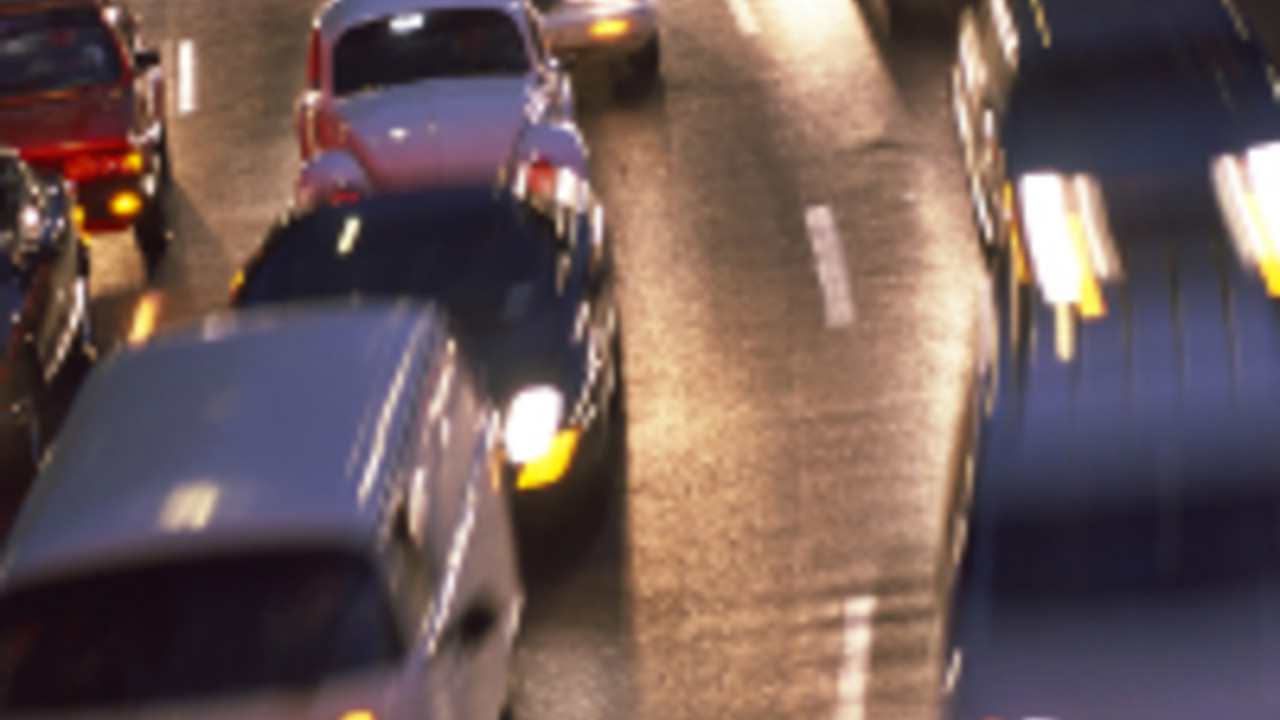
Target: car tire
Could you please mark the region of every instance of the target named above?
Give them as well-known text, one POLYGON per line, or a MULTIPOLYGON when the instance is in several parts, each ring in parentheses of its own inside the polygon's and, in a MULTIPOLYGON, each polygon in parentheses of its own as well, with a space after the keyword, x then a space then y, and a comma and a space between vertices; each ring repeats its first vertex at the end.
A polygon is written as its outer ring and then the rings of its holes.
POLYGON ((161 196, 157 195, 148 206, 135 225, 135 238, 138 249, 142 256, 145 271, 148 278, 154 277, 168 250, 168 230, 162 207, 161 196))
POLYGON ((166 133, 162 135, 155 155, 160 166, 156 178, 156 189, 154 195, 135 225, 135 237, 137 246, 142 256, 145 270, 148 278, 153 278, 160 264, 167 255, 170 238, 166 207, 173 179, 168 139, 166 133))

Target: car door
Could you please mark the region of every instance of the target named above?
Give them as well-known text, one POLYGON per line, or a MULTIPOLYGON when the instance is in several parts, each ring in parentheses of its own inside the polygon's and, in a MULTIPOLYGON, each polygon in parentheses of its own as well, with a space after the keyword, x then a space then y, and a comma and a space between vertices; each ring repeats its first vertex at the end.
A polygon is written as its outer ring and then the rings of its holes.
POLYGON ((430 649, 429 671, 422 685, 432 693, 448 696, 431 700, 435 705, 447 704, 459 718, 492 718, 498 715, 505 701, 514 623, 518 619, 519 599, 509 522, 496 473, 497 421, 479 393, 451 342, 433 373, 422 416, 420 443, 423 466, 432 465, 436 473, 428 489, 430 499, 424 507, 430 561, 439 571, 435 609, 437 616, 427 644, 430 649))
POLYGON ((51 380, 74 347, 88 307, 88 289, 73 222, 68 209, 71 204, 69 192, 59 179, 50 180, 47 184, 36 177, 23 165, 17 170, 20 181, 18 233, 23 248, 19 262, 26 278, 28 295, 24 323, 34 334, 33 341, 42 378, 46 383, 51 380))

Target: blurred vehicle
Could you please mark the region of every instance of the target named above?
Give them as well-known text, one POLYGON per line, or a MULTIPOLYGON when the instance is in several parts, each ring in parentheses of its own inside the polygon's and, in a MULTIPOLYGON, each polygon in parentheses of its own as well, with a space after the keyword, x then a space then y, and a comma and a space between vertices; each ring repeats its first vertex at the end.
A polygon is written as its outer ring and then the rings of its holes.
POLYGON ((1019 313, 1011 312, 1019 286, 996 288, 1000 363, 989 370, 971 478, 957 503, 950 557, 957 559, 944 661, 944 717, 954 720, 1065 718, 1192 720, 1217 716, 1257 720, 1280 716, 1280 696, 1273 681, 1280 659, 1276 590, 1280 585, 1280 446, 1273 430, 1280 417, 1280 318, 1260 279, 1232 252, 1225 230, 1215 234, 1167 225, 1118 247, 1125 271, 1105 315, 1084 324, 1070 308, 1039 299, 1019 313))
POLYGON ((504 704, 509 663, 522 605, 507 511, 493 480, 499 418, 478 393, 438 313, 409 304, 391 307, 219 316, 106 359, 86 383, 49 462, 44 466, 8 541, 0 584, 0 713, 8 719, 125 717, 148 713, 268 718, 498 718, 504 704))
POLYGON ((303 162, 296 187, 299 206, 376 191, 401 191, 416 188, 491 184, 513 161, 538 158, 583 175, 587 169, 587 149, 574 117, 571 79, 549 52, 534 11, 527 3, 504 0, 335 0, 317 11, 309 52, 307 88, 297 107, 297 127, 303 162))
POLYGON ((6 0, 0 3, 0 139, 19 149, 24 159, 43 172, 60 173, 75 185, 85 228, 92 232, 132 229, 149 270, 153 270, 165 253, 168 238, 163 199, 170 181, 165 120, 165 85, 158 51, 145 48, 135 16, 124 6, 110 0, 6 0))
POLYGON ((658 26, 658 9, 656 0, 533 0, 533 4, 542 12, 545 30, 551 46, 559 55, 610 60, 617 79, 639 88, 651 86, 659 77, 661 53, 658 26))
POLYGON ((970 188, 984 246, 991 258, 1015 254, 1014 265, 1035 274, 1043 291, 1066 300, 1079 299, 1077 244, 1090 247, 1091 266, 1105 284, 1109 270, 1103 249, 1112 233, 1140 232, 1154 222, 1178 224, 1181 214, 1209 209, 1213 228, 1235 223, 1248 197, 1272 190, 1264 179, 1280 134, 1274 75, 1260 46, 1220 0, 1151 0, 1121 3, 1098 0, 988 0, 962 17, 953 84, 955 115, 968 170, 970 188))
POLYGON ((612 260, 599 207, 586 184, 567 171, 545 165, 532 168, 513 193, 497 193, 491 188, 442 189, 371 197, 355 203, 294 214, 273 227, 233 284, 232 306, 241 307, 336 298, 409 297, 438 302, 452 315, 463 350, 478 361, 486 389, 504 409, 505 484, 516 497, 517 522, 523 526, 558 525, 576 508, 598 512, 598 500, 610 485, 601 477, 624 450, 619 322, 614 293, 612 260))
POLYGON ((974 397, 976 438, 967 466, 973 468, 954 505, 948 583, 952 588, 943 689, 947 717, 956 720, 1027 717, 1188 720, 1207 717, 1270 718, 1280 716, 1280 696, 1272 683, 1280 655, 1273 598, 1280 574, 1280 486, 1273 481, 1280 454, 1273 430, 1280 404, 1280 314, 1270 206, 1278 124, 1264 65, 1218 2, 1064 3, 1044 0, 1040 26, 1021 20, 1016 67, 1000 110, 998 156, 1007 175, 1001 214, 993 216, 995 273, 982 348, 983 374, 974 397))
POLYGON ((96 357, 89 312, 89 252, 73 218, 74 192, 59 176, 41 178, 11 149, 0 149, 0 300, 0 310, 9 321, 0 366, 0 400, 8 429, 22 433, 30 443, 30 459, 35 459, 53 435, 62 411, 96 357))

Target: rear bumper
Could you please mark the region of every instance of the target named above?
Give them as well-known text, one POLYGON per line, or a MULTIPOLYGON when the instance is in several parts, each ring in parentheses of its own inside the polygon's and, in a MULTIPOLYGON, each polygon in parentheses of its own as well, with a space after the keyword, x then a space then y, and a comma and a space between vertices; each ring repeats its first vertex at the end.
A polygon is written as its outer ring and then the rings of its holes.
POLYGON ((559 51, 582 56, 614 56, 627 55, 637 51, 646 45, 658 34, 658 22, 656 4, 651 0, 620 0, 612 2, 606 0, 596 3, 574 4, 564 3, 547 16, 547 33, 552 45, 559 51), (592 29, 610 21, 618 23, 614 28, 626 28, 615 35, 599 36, 593 34, 592 29))
POLYGON ((86 230, 97 232, 110 232, 130 229, 155 201, 154 193, 147 192, 144 176, 121 176, 104 178, 81 182, 76 185, 78 204, 84 213, 83 223, 86 230), (129 194, 137 198, 139 205, 135 213, 122 214, 112 210, 113 202, 125 194, 129 194))

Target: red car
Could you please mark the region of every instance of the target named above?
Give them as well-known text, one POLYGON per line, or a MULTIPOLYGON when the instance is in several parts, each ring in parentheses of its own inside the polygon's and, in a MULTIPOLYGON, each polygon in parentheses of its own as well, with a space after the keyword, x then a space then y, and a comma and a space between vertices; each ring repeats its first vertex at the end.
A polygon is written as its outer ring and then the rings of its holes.
POLYGON ((164 118, 164 84, 159 52, 144 48, 136 18, 127 8, 111 0, 0 0, 0 137, 40 172, 61 174, 75 185, 80 204, 76 211, 87 231, 115 231, 132 229, 150 272, 163 256, 168 236, 162 199, 170 179, 164 118))

